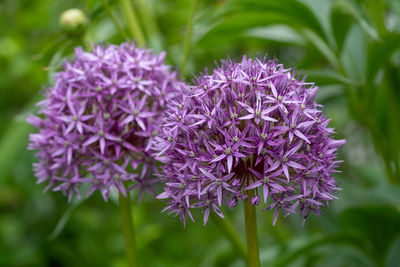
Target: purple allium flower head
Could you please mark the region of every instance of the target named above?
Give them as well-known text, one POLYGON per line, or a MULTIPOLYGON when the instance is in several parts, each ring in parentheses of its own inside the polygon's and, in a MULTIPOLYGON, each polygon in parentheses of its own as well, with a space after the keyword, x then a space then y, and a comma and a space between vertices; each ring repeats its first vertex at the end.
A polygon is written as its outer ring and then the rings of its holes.
POLYGON ((70 200, 75 194, 79 196, 80 185, 86 183, 92 185, 88 195, 98 189, 106 201, 112 187, 117 188, 119 192, 125 195, 127 191, 139 187, 141 194, 143 189, 152 190, 151 185, 155 180, 150 178, 150 174, 157 171, 152 156, 151 149, 160 130, 161 114, 169 100, 175 96, 177 91, 183 85, 177 78, 176 73, 170 71, 170 67, 164 64, 165 52, 155 56, 149 50, 138 48, 134 44, 124 43, 119 46, 113 45, 104 46, 96 45, 91 53, 85 52, 80 48, 75 49, 76 58, 72 61, 64 63, 63 70, 55 75, 55 84, 45 92, 45 100, 39 103, 40 109, 39 113, 41 118, 31 115, 27 121, 39 129, 39 133, 31 134, 29 149, 37 150, 38 163, 33 164, 38 183, 48 182, 46 189, 51 188, 55 191, 62 191, 70 200))
POLYGON ((187 215, 192 219, 191 208, 202 208, 205 224, 211 210, 223 217, 220 208, 224 202, 231 207, 236 206, 239 200, 250 201, 254 205, 264 205, 265 210, 274 209, 274 225, 281 210, 285 216, 299 209, 301 217, 306 218, 311 211, 319 216, 320 208, 336 197, 334 195, 338 188, 333 176, 335 169, 340 161, 336 160, 338 147, 344 144, 346 140, 333 140, 331 137, 334 132, 328 125, 330 121, 322 112, 319 105, 313 99, 319 87, 295 77, 295 71, 285 68, 275 60, 265 58, 249 59, 244 56, 241 62, 224 61, 210 74, 203 74, 195 78, 195 86, 190 90, 185 90, 180 101, 173 101, 167 111, 163 126, 164 136, 158 136, 156 149, 158 158, 165 163, 161 176, 165 183, 164 192, 157 197, 168 200, 166 210, 179 216, 185 224, 187 215), (247 190, 255 190, 255 196, 249 199, 247 190))

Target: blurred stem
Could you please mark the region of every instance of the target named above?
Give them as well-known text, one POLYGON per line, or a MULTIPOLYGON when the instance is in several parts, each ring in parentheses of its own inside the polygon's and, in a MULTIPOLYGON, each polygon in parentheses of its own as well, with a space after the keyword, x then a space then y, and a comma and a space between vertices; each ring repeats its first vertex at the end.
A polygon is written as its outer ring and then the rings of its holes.
POLYGON ((223 218, 222 218, 217 215, 213 213, 212 212, 211 217, 212 221, 221 229, 230 241, 235 250, 239 253, 241 258, 245 259, 247 258, 247 254, 246 247, 234 228, 234 227, 231 221, 227 217, 223 218))
MULTIPOLYGON (((14 166, 14 164, 23 153, 26 149, 28 137, 30 132, 32 132, 34 128, 26 122, 21 120, 17 120, 12 122, 8 128, 8 129, 2 136, 0 143, 0 184, 5 183, 5 179, 9 179, 9 174, 14 166)), ((37 100, 35 96, 34 100, 37 100)))
POLYGON ((126 250, 127 262, 129 267, 134 267, 139 266, 137 262, 137 256, 135 243, 134 238, 134 229, 132 215, 131 206, 131 202, 129 193, 127 193, 127 197, 123 196, 120 192, 119 197, 119 203, 121 215, 123 231, 124 233, 126 250))
POLYGON ((148 0, 137 0, 137 4, 140 18, 143 23, 143 26, 146 33, 149 46, 156 49, 157 50, 162 50, 162 46, 163 46, 159 28, 151 6, 152 5, 152 1, 148 0))
POLYGON ((86 198, 81 198, 71 203, 58 221, 56 226, 52 233, 50 234, 49 239, 51 241, 55 240, 59 235, 62 231, 69 220, 78 207, 81 205, 86 198))
POLYGON ((380 36, 384 36, 387 32, 385 22, 385 14, 386 10, 385 9, 385 5, 384 1, 380 0, 374 0, 369 2, 367 7, 371 19, 375 24, 380 36))
POLYGON ((89 33, 82 36, 81 44, 82 43, 84 47, 87 51, 91 51, 93 50, 95 45, 94 43, 93 36, 89 33))
POLYGON ((158 27, 153 14, 149 8, 148 5, 147 1, 143 0, 137 0, 138 9, 142 19, 147 21, 144 24, 144 28, 146 32, 147 32, 149 36, 158 34, 158 27))
POLYGON ((111 19, 116 27, 119 33, 123 38, 127 39, 129 38, 127 33, 125 31, 119 24, 116 18, 113 13, 111 8, 107 2, 107 0, 102 0, 103 4, 108 15, 111 19))
POLYGON ((131 35, 136 41, 138 45, 138 46, 143 47, 145 44, 145 39, 136 16, 134 12, 134 10, 130 0, 119 0, 120 6, 124 17, 131 35))
POLYGON ((248 267, 259 267, 260 265, 259 253, 258 242, 257 232, 256 211, 256 207, 251 203, 251 199, 254 195, 254 190, 248 190, 248 200, 244 203, 245 223, 247 241, 248 259, 248 267))
POLYGON ((61 44, 66 41, 67 38, 66 35, 62 34, 61 35, 57 37, 54 41, 48 43, 39 53, 32 55, 32 60, 37 61, 35 60, 40 60, 45 57, 51 53, 54 54, 55 52, 51 51, 59 47, 60 45, 61 44))
POLYGON ((183 49, 183 56, 181 64, 181 68, 180 72, 182 77, 184 76, 186 64, 187 62, 189 52, 191 39, 193 25, 193 21, 196 8, 197 4, 197 0, 193 0, 188 19, 187 25, 187 29, 184 40, 183 49))

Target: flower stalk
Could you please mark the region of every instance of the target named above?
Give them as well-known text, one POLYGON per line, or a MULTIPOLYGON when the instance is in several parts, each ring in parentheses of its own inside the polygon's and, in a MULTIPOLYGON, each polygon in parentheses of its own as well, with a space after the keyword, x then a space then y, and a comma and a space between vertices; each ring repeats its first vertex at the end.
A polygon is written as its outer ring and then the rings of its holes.
POLYGON ((146 0, 136 0, 137 8, 139 17, 142 22, 143 28, 145 35, 147 34, 146 41, 147 39, 147 46, 157 51, 163 50, 163 41, 157 21, 157 20, 154 14, 154 1, 146 0))
MULTIPOLYGON (((281 212, 286 216, 299 211, 301 217, 306 219, 310 213, 321 214, 320 208, 326 206, 340 189, 333 176, 341 161, 337 159, 337 149, 347 141, 331 139, 335 129, 329 127, 329 120, 314 99, 318 89, 313 83, 307 82, 298 74, 292 70, 283 68, 275 59, 271 60, 266 57, 248 58, 244 55, 242 61, 222 60, 212 73, 206 72, 194 78, 194 86, 189 90, 183 90, 183 95, 169 105, 163 127, 164 134, 157 140, 158 159, 164 164, 161 179, 165 183, 164 191, 158 198, 168 200, 168 205, 164 210, 179 216, 184 225, 188 216, 194 222, 191 209, 202 209, 205 225, 211 211, 223 217, 222 209, 223 203, 234 208, 239 201, 250 202, 254 206, 261 205, 263 211, 274 210, 274 225, 281 212), (252 194, 248 196, 250 189, 252 194)), ((249 205, 246 209, 249 226, 255 224, 255 212, 249 205)))
POLYGON ((257 233, 256 211, 256 207, 251 203, 251 200, 254 195, 254 190, 248 190, 248 200, 244 203, 245 223, 247 243, 248 259, 248 267, 260 267, 259 253, 257 233))
POLYGON ((247 257, 247 252, 246 247, 245 245, 232 224, 232 222, 227 217, 223 218, 219 217, 219 216, 213 213, 212 212, 211 218, 214 223, 222 230, 231 243, 233 247, 240 256, 241 258, 246 259, 247 257))
POLYGON ((110 18, 113 22, 117 29, 119 33, 123 38, 128 39, 128 35, 125 31, 120 25, 117 19, 113 13, 111 8, 107 1, 108 0, 102 0, 103 6, 104 6, 107 13, 110 18))
POLYGON ((145 39, 143 33, 141 29, 130 0, 121 0, 119 1, 121 9, 121 10, 126 21, 127 25, 127 27, 132 37, 134 37, 138 45, 138 46, 143 47, 145 44, 145 39))
POLYGON ((181 70, 180 68, 181 77, 185 76, 184 75, 187 61, 189 52, 191 39, 193 26, 193 21, 196 8, 197 4, 197 0, 193 0, 189 15, 187 24, 187 28, 184 40, 183 49, 183 56, 181 64, 181 70))
POLYGON ((133 222, 131 207, 131 202, 129 192, 126 197, 120 193, 119 196, 119 201, 120 211, 125 242, 127 261, 129 267, 135 267, 139 266, 137 262, 137 257, 135 241, 135 236, 133 222))

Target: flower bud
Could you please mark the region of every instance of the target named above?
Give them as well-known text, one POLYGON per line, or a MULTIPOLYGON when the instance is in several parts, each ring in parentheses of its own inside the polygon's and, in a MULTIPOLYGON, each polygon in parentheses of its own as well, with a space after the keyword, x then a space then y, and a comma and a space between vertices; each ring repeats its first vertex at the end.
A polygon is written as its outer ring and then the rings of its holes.
POLYGON ((235 179, 232 184, 233 188, 234 187, 240 186, 240 180, 239 179, 235 179))
POLYGON ((251 200, 252 205, 257 206, 260 202, 260 196, 256 195, 257 196, 253 196, 251 200))
POLYGON ((235 197, 233 197, 229 202, 229 204, 228 202, 229 207, 233 208, 234 207, 238 204, 238 199, 235 197))
POLYGON ((65 11, 60 15, 60 19, 59 21, 62 28, 67 32, 73 34, 79 34, 83 32, 86 27, 88 23, 88 21, 87 17, 83 11, 79 9, 73 8, 75 9, 69 9, 65 11))

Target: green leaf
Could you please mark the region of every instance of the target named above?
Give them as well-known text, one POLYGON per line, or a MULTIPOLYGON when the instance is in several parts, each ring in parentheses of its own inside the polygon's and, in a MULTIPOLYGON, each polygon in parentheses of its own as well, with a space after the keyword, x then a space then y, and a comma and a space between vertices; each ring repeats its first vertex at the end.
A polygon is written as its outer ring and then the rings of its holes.
MULTIPOLYGON (((282 267, 287 266, 294 261, 299 258, 306 255, 311 253, 314 249, 320 247, 334 244, 339 245, 349 245, 354 246, 358 241, 350 236, 340 234, 331 234, 333 235, 328 235, 320 237, 314 237, 308 240, 306 243, 294 248, 289 248, 288 251, 284 251, 280 257, 277 257, 277 259, 272 266, 278 267, 282 267)), ((292 245, 296 242, 292 242, 288 245, 292 245)))
POLYGON ((325 31, 314 14, 306 5, 299 1, 288 0, 276 1, 269 0, 245 1, 240 1, 236 0, 225 3, 219 8, 203 16, 196 21, 194 31, 194 41, 209 45, 209 43, 224 43, 220 40, 228 38, 232 39, 241 37, 245 31, 252 28, 273 25, 284 25, 289 26, 294 29, 307 28, 315 32, 323 41, 327 40, 325 31))
POLYGON ((388 267, 397 267, 399 262, 400 248, 400 236, 397 236, 396 240, 394 241, 393 242, 393 243, 387 254, 387 256, 385 260, 385 266, 388 267))
MULTIPOLYGON (((30 133, 34 128, 25 121, 26 115, 22 116, 17 116, 8 128, 7 132, 5 133, 0 141, 0 180, 5 179, 15 165, 19 155, 25 150, 27 149, 29 132, 30 133)), ((28 114, 33 108, 33 104, 29 104, 23 114, 28 114)), ((36 102, 36 97, 32 102, 36 102)))
POLYGON ((344 43, 345 40, 353 22, 353 20, 347 15, 342 12, 341 8, 337 5, 337 1, 334 1, 331 10, 330 18, 332 27, 333 34, 335 38, 337 44, 337 48, 339 52, 342 50, 344 43))
POLYGON ((325 58, 329 61, 332 66, 338 69, 339 67, 339 62, 335 54, 324 40, 319 37, 316 33, 308 29, 303 29, 302 32, 303 34, 325 58))
POLYGON ((206 35, 216 27, 222 23, 223 23, 226 18, 230 15, 234 14, 236 9, 231 5, 226 4, 218 8, 208 9, 202 13, 198 15, 194 22, 192 36, 192 43, 197 43, 206 35))
POLYGON ((358 23, 362 30, 371 38, 376 41, 380 41, 380 36, 379 36, 377 31, 367 20, 363 18, 363 15, 361 11, 358 7, 359 6, 352 5, 349 1, 345 0, 338 0, 334 2, 334 7, 337 12, 341 12, 342 14, 347 16, 354 20, 354 21, 358 23))
POLYGON ((325 39, 325 34, 324 30, 319 21, 314 15, 310 8, 301 1, 293 0, 256 0, 258 1, 250 0, 237 0, 237 7, 239 11, 241 10, 249 12, 258 12, 263 11, 267 13, 277 13, 282 15, 288 17, 287 24, 291 24, 294 26, 304 26, 311 29, 321 36, 325 39))
POLYGON ((390 206, 367 206, 365 207, 355 207, 347 209, 340 214, 339 218, 344 234, 360 240, 358 246, 364 251, 378 264, 383 263, 389 248, 398 233, 400 233, 400 214, 398 210, 390 206))
POLYGON ((61 217, 57 223, 56 226, 48 238, 50 239, 48 240, 53 240, 57 238, 62 231, 72 215, 77 208, 83 201, 84 200, 78 200, 80 201, 76 201, 70 204, 67 209, 61 217))
POLYGON ((360 84, 356 81, 348 78, 333 70, 326 69, 324 70, 305 70, 304 72, 310 79, 311 80, 316 80, 318 83, 318 85, 340 84, 349 85, 356 85, 360 84))
POLYGON ((307 43, 303 37, 290 27, 285 25, 270 25, 272 26, 260 27, 252 28, 244 32, 244 36, 263 39, 295 45, 303 46, 307 43))
POLYGON ((327 42, 329 46, 336 49, 337 43, 336 45, 335 39, 333 33, 332 25, 330 22, 330 15, 332 7, 332 1, 330 0, 302 0, 302 3, 308 7, 318 21, 318 22, 322 28, 326 37, 327 42))
POLYGON ((342 70, 346 75, 346 76, 354 80, 360 80, 360 81, 365 79, 365 70, 367 54, 366 49, 367 44, 365 38, 365 36, 359 26, 353 25, 345 41, 340 57, 341 67, 344 69, 342 70))
POLYGON ((241 12, 233 15, 227 16, 211 29, 197 41, 202 45, 219 44, 226 44, 220 40, 232 39, 236 39, 242 37, 245 32, 249 29, 270 25, 283 24, 287 24, 288 21, 292 20, 289 16, 282 14, 274 12, 241 12))
POLYGON ((400 48, 400 33, 391 33, 383 38, 382 42, 375 42, 371 44, 368 48, 368 57, 366 71, 366 76, 369 81, 374 81, 379 70, 390 60, 391 56, 396 50, 400 48))
POLYGON ((395 31, 400 32, 400 2, 396 0, 392 0, 390 1, 389 2, 389 9, 396 19, 396 21, 391 21, 394 22, 394 23, 388 27, 388 30, 391 31, 395 31))
POLYGON ((89 191, 91 186, 88 184, 86 184, 80 188, 80 192, 81 196, 79 199, 75 197, 73 199, 71 203, 69 203, 68 207, 61 217, 58 221, 54 229, 50 235, 48 240, 53 240, 57 238, 65 227, 67 223, 73 214, 76 210, 87 198, 85 197, 89 191))

